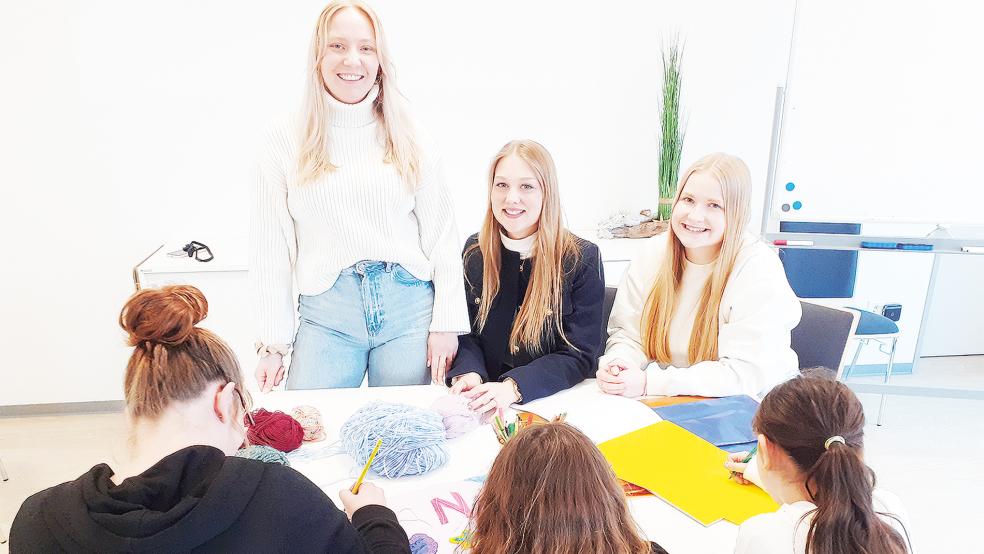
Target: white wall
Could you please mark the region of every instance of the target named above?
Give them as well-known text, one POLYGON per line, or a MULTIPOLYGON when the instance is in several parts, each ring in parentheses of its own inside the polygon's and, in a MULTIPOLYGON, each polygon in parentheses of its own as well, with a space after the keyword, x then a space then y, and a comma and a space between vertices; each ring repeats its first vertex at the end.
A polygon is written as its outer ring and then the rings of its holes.
MULTIPOLYGON (((51 0, 38 3, 3 2, 0 15, 0 168, 4 199, 0 227, 4 253, 1 342, 8 359, 1 369, 0 405, 118 399, 127 350, 116 322, 119 308, 133 289, 131 268, 161 243, 171 240, 243 240, 248 220, 246 202, 261 132, 271 118, 290 111, 299 101, 307 44, 322 3, 239 1, 144 3, 108 0, 83 3, 51 0)), ((689 117, 684 164, 709 151, 726 150, 744 157, 756 183, 753 222, 761 209, 775 86, 783 81, 793 9, 792 0, 740 4, 718 0, 677 3, 627 3, 622 7, 599 8, 597 4, 505 1, 483 4, 374 1, 385 23, 398 66, 401 85, 420 118, 442 145, 463 235, 478 228, 488 160, 507 139, 527 136, 545 143, 557 160, 568 219, 573 227, 589 227, 612 210, 648 208, 656 203, 657 115, 660 41, 673 30, 686 37, 683 101, 689 117)))
MULTIPOLYGON (((132 289, 131 268, 162 241, 246 235, 246 192, 252 184, 256 145, 267 120, 292 109, 299 99, 306 49, 321 2, 172 2, 154 4, 104 0, 85 3, 50 0, 37 3, 4 2, 0 19, 0 121, 0 159, 6 200, 0 232, 9 255, 4 278, 2 346, 19 361, 4 365, 0 405, 118 398, 126 351, 116 321, 117 311, 132 289)), ((665 30, 676 30, 686 37, 684 104, 690 116, 685 160, 715 149, 729 150, 746 158, 761 186, 766 164, 774 87, 782 81, 793 3, 775 0, 747 9, 722 0, 672 4, 626 4, 625 8, 599 8, 596 4, 510 1, 486 5, 395 1, 375 2, 388 30, 405 91, 420 118, 442 144, 463 235, 478 227, 487 162, 501 144, 514 137, 532 137, 546 144, 558 160, 568 215, 573 226, 590 226, 613 208, 649 208, 655 201, 659 44, 665 30)))

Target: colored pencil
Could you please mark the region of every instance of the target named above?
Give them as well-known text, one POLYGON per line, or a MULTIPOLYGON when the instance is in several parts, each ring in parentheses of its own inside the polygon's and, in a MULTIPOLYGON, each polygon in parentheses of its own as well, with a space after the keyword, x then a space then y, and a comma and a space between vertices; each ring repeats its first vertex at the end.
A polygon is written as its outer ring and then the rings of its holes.
POLYGON ((369 457, 358 479, 350 490, 353 494, 358 494, 361 485, 369 469, 371 464, 381 445, 382 439, 378 439, 376 444, 369 457))
POLYGON ((498 410, 492 421, 493 429, 496 435, 497 440, 503 445, 505 444, 506 440, 505 432, 502 426, 499 413, 502 410, 498 410))

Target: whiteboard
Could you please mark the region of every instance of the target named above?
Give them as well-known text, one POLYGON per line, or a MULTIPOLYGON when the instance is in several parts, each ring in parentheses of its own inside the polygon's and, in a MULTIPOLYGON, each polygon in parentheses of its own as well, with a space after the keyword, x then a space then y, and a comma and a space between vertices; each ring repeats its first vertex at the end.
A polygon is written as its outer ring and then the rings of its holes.
POLYGON ((980 68, 984 65, 984 35, 979 28, 984 12, 979 3, 951 0, 901 2, 888 0, 798 0, 794 20, 771 212, 775 219, 815 221, 962 223, 984 222, 984 79, 980 68))

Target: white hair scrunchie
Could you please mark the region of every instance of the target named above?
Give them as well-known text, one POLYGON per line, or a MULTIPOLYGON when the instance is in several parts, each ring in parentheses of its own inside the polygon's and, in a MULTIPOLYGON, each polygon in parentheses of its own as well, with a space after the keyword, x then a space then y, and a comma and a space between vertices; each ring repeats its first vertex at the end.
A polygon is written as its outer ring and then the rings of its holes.
POLYGON ((847 445, 845 440, 842 436, 836 435, 829 438, 825 441, 824 446, 825 450, 829 450, 832 443, 838 442, 847 445))

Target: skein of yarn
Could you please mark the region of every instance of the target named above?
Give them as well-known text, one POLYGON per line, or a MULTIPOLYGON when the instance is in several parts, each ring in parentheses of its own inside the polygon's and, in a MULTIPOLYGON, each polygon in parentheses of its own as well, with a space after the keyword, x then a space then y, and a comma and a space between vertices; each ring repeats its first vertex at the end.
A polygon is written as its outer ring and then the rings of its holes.
POLYGON ((303 441, 309 442, 321 441, 325 439, 326 435, 323 428, 322 416, 319 410, 313 406, 305 405, 292 408, 291 416, 300 423, 304 431, 303 441))
POLYGON ((250 459, 252 459, 267 463, 276 463, 287 466, 291 466, 285 453, 269 446, 261 445, 253 445, 239 450, 234 456, 250 459))
POLYGON ((270 412, 262 408, 260 408, 251 413, 256 424, 247 426, 247 437, 250 445, 263 445, 272 447, 283 452, 290 452, 300 447, 304 436, 304 430, 300 423, 289 415, 280 411, 270 412))
POLYGON ((449 394, 438 398, 431 406, 431 409, 437 412, 443 419, 443 423, 446 430, 446 435, 449 440, 467 433, 481 425, 481 416, 467 406, 471 399, 461 395, 449 394))
POLYGON ((407 405, 374 401, 357 410, 341 427, 340 436, 344 450, 355 459, 360 466, 365 464, 378 439, 382 439, 382 444, 370 467, 375 474, 390 478, 427 473, 443 465, 448 459, 446 430, 442 416, 435 411, 407 405))

